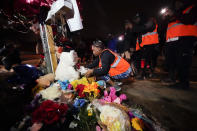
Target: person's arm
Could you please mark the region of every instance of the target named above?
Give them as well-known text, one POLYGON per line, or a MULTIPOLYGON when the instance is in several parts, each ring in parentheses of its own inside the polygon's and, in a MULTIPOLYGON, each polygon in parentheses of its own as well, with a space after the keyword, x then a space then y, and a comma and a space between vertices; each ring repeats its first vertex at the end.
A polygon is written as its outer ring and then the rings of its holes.
POLYGON ((88 65, 85 67, 91 69, 97 67, 99 64, 99 57, 95 57, 97 58, 92 62, 93 63, 88 65))
POLYGON ((163 46, 166 41, 166 34, 168 25, 167 21, 160 21, 159 23, 158 21, 158 26, 157 30, 159 37, 159 44, 163 46))
POLYGON ((123 42, 124 44, 123 43, 124 48, 123 46, 124 49, 124 53, 126 51, 129 51, 131 46, 132 40, 132 32, 129 30, 127 30, 124 37, 125 37, 123 42))
POLYGON ((94 69, 93 74, 94 75, 96 76, 100 76, 108 74, 108 73, 110 69, 111 64, 112 64, 115 59, 115 56, 111 53, 112 52, 106 51, 101 55, 101 59, 102 67, 100 68, 94 69))

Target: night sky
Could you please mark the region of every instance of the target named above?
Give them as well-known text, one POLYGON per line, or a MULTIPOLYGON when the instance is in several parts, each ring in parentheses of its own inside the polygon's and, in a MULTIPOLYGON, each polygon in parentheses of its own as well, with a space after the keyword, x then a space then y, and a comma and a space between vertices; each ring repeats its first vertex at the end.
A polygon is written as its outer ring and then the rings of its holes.
POLYGON ((84 28, 82 31, 82 35, 86 37, 92 38, 99 37, 106 37, 108 33, 117 34, 121 32, 124 28, 123 24, 125 19, 132 19, 132 18, 136 12, 141 11, 145 12, 148 16, 154 16, 159 15, 159 11, 161 7, 164 7, 171 3, 170 0, 118 0, 81 0, 81 2, 83 9, 82 13, 81 13, 83 17, 83 22, 84 28))

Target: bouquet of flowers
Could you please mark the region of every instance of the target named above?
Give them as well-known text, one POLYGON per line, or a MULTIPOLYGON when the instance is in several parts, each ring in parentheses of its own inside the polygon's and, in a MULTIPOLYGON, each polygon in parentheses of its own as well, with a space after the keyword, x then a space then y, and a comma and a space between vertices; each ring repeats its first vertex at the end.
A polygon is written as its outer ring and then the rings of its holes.
POLYGON ((85 92, 85 94, 90 101, 91 101, 97 97, 99 96, 100 90, 98 88, 98 84, 96 82, 92 82, 92 83, 85 86, 83 92, 84 94, 85 92))
POLYGON ((54 123, 58 121, 66 115, 68 108, 69 107, 65 104, 62 104, 56 103, 50 100, 45 100, 47 101, 42 102, 40 106, 33 112, 32 117, 32 122, 35 123, 35 122, 38 123, 50 124, 54 123))

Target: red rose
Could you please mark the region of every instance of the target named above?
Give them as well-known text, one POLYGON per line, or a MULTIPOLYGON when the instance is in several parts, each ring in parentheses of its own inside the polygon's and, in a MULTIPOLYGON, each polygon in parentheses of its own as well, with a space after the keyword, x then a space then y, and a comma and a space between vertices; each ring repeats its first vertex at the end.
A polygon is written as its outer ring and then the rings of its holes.
POLYGON ((59 120, 61 116, 65 115, 67 110, 68 110, 68 106, 66 104, 62 104, 60 105, 52 101, 48 100, 46 101, 45 101, 34 111, 32 115, 32 119, 33 123, 36 122, 42 122, 46 124, 51 124, 58 121, 59 120))
POLYGON ((59 111, 61 115, 65 115, 68 109, 68 106, 65 104, 61 104, 59 107, 59 111))
POLYGON ((85 97, 85 94, 83 92, 85 85, 81 84, 79 84, 78 86, 77 84, 76 90, 78 94, 79 97, 80 95, 80 99, 81 98, 85 97))
POLYGON ((38 122, 42 122, 43 121, 43 117, 41 116, 43 113, 41 109, 39 108, 35 110, 32 115, 32 121, 33 123, 38 122))

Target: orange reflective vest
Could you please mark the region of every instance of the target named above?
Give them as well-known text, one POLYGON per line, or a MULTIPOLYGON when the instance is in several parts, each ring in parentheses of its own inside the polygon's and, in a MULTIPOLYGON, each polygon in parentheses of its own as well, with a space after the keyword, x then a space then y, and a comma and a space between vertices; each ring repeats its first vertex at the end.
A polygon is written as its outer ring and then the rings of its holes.
MULTIPOLYGON (((107 50, 111 52, 115 57, 115 59, 113 63, 111 64, 109 72, 108 72, 110 76, 114 76, 119 75, 125 72, 130 68, 130 64, 125 60, 117 54, 114 52, 108 49, 104 49, 106 50, 103 50, 103 52, 107 50)), ((99 55, 99 67, 102 67, 101 59, 99 55)))
MULTIPOLYGON (((197 23, 193 25, 187 25, 183 24, 179 21, 178 20, 173 22, 172 22, 168 24, 167 32, 166 37, 166 41, 168 42, 178 40, 178 37, 185 36, 193 36, 197 37, 197 23)), ((184 14, 188 14, 194 6, 193 5, 185 9, 182 13, 184 14)))
POLYGON ((147 45, 158 44, 159 42, 158 32, 157 31, 158 26, 156 23, 156 27, 154 31, 153 32, 149 32, 147 33, 142 35, 142 41, 139 45, 138 39, 137 38, 136 47, 136 51, 137 51, 142 47, 145 45, 147 45))

